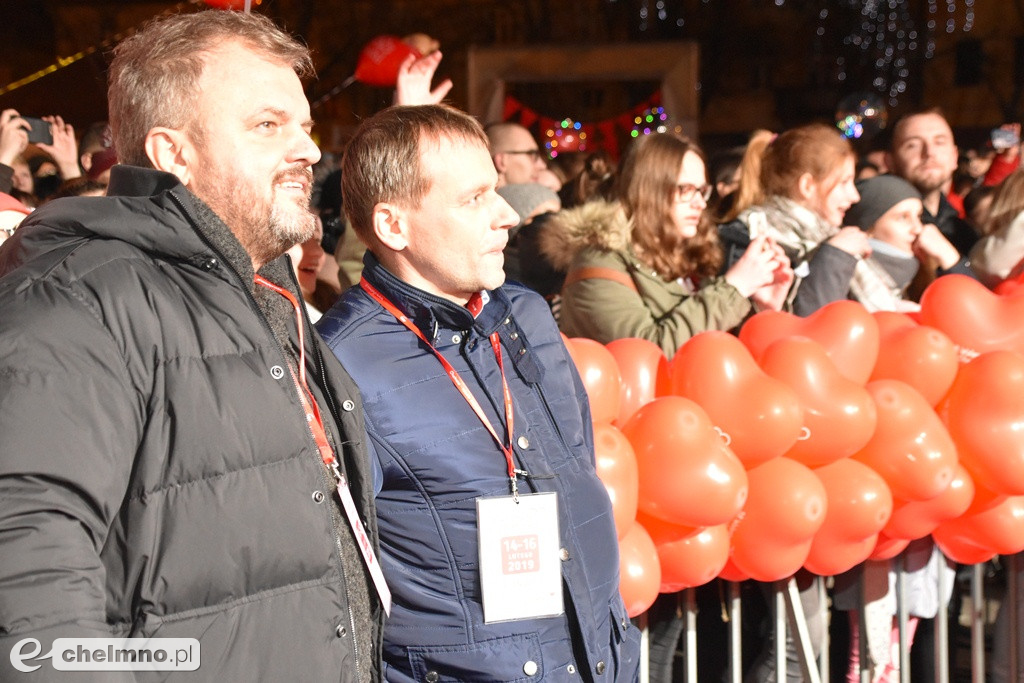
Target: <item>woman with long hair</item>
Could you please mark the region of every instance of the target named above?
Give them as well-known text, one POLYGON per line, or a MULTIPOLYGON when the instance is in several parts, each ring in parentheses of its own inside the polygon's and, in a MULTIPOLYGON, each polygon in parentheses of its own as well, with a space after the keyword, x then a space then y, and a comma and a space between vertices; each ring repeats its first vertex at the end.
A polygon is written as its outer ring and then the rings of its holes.
POLYGON ((1012 172, 997 187, 982 230, 984 235, 970 252, 970 263, 979 279, 992 288, 1003 280, 1017 278, 1024 270, 1024 168, 1012 172))
POLYGON ((565 335, 591 338, 603 343, 626 337, 644 338, 658 344, 670 358, 689 337, 706 330, 731 330, 756 309, 779 309, 793 279, 787 258, 768 235, 757 237, 723 275, 718 275, 723 257, 714 225, 705 216, 709 191, 703 153, 691 141, 673 133, 655 133, 634 141, 616 178, 615 201, 595 200, 559 214, 542 237, 542 249, 548 258, 568 270, 563 292, 560 325, 565 335))
POLYGON ((870 254, 868 239, 858 227, 842 227, 844 212, 860 198, 854 186, 856 156, 849 142, 833 126, 815 123, 788 130, 773 138, 759 138, 756 145, 763 146, 759 174, 743 176, 730 219, 719 227, 719 235, 726 249, 725 267, 736 262, 754 239, 767 235, 784 249, 797 276, 787 299, 787 309, 799 315, 808 315, 827 303, 846 298, 857 262, 870 254))

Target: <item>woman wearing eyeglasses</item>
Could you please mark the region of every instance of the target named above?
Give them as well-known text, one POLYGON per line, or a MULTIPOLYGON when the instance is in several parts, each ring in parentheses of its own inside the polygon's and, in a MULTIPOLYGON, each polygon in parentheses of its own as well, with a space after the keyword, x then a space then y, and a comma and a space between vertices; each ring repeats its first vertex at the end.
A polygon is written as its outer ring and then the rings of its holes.
POLYGON ((622 164, 615 192, 618 201, 595 200, 552 218, 557 223, 544 233, 542 249, 552 262, 568 271, 563 291, 560 327, 568 337, 587 337, 605 344, 618 338, 637 337, 657 343, 669 358, 692 336, 705 330, 729 330, 740 324, 755 308, 779 309, 794 277, 786 257, 767 235, 756 238, 722 277, 717 275, 723 258, 714 225, 704 216, 710 192, 702 153, 693 143, 673 133, 655 133, 635 140, 622 164))
POLYGON ((735 205, 718 230, 726 252, 725 267, 740 259, 752 241, 767 234, 783 248, 792 263, 796 278, 787 301, 787 309, 799 315, 809 315, 825 304, 847 298, 857 262, 872 253, 865 233, 856 227, 842 227, 845 211, 860 199, 855 186, 855 154, 851 145, 834 126, 817 123, 790 129, 777 136, 754 138, 750 144, 763 149, 762 155, 753 154, 752 158, 761 162, 759 176, 745 176, 735 205))

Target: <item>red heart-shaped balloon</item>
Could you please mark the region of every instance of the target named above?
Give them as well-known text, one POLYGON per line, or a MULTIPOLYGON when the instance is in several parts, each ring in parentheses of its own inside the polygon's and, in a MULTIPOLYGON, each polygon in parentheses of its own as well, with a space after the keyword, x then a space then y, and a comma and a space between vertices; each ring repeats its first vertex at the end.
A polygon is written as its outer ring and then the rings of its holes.
POLYGON ((888 560, 897 556, 906 549, 910 542, 908 539, 896 539, 890 538, 883 533, 879 533, 877 539, 874 549, 868 559, 877 560, 888 560))
POLYGON ((374 38, 365 45, 359 55, 354 75, 357 80, 368 85, 380 87, 393 87, 396 83, 399 70, 405 59, 410 55, 420 56, 416 50, 396 36, 390 35, 382 35, 374 38))
POLYGON ((824 486, 828 500, 827 512, 821 528, 815 536, 815 543, 821 538, 856 541, 875 537, 885 526, 893 513, 893 498, 889 488, 880 475, 863 463, 847 458, 813 470, 824 486))
POLYGON ((566 345, 580 375, 589 399, 592 418, 595 423, 602 422, 610 423, 618 416, 620 400, 620 374, 615 359, 605 346, 594 340, 583 338, 571 338, 566 345))
POLYGON ((1012 555, 1024 550, 1024 496, 1009 496, 1000 503, 986 510, 973 514, 967 514, 940 524, 933 534, 937 541, 941 538, 943 542, 968 547, 974 547, 1002 555, 1012 555))
POLYGON ((640 408, 656 398, 671 393, 671 381, 668 361, 660 347, 649 340, 637 338, 621 338, 608 343, 606 347, 617 363, 620 373, 620 403, 616 424, 622 426, 640 408))
POLYGON ((742 464, 724 443, 701 407, 693 401, 677 396, 657 398, 643 407, 627 422, 622 431, 634 448, 639 476, 639 506, 642 513, 674 524, 701 527, 723 524, 733 519, 744 506, 748 493, 747 474, 742 464))
POLYGON ((954 477, 949 486, 941 493, 932 499, 921 501, 904 501, 896 500, 892 516, 883 531, 889 538, 896 539, 914 540, 928 535, 942 523, 960 516, 967 512, 975 495, 975 484, 962 463, 958 463, 954 477))
POLYGON ((733 531, 734 541, 738 536, 777 539, 783 542, 796 543, 811 539, 823 525, 827 509, 827 494, 823 484, 810 468, 787 458, 775 458, 749 471, 750 492, 741 518, 733 531))
POLYGON ((655 518, 639 515, 638 522, 649 532, 657 550, 661 571, 661 592, 671 592, 706 584, 717 576, 724 566, 729 556, 730 537, 726 524, 697 529, 676 526, 655 518))
POLYGON ((995 492, 1010 495, 1024 495, 1024 404, 1024 356, 1010 351, 993 351, 982 355, 961 368, 943 406, 943 416, 959 452, 961 461, 979 485, 995 492))
POLYGON ((778 311, 764 311, 750 318, 739 331, 739 338, 750 350, 755 359, 760 360, 764 352, 772 342, 783 337, 800 336, 809 337, 822 345, 841 373, 849 379, 863 385, 869 378, 877 357, 879 348, 879 335, 877 323, 868 311, 860 303, 844 300, 829 303, 805 318, 778 311))
POLYGON ((877 544, 877 533, 865 539, 857 540, 841 540, 826 536, 821 538, 815 537, 803 566, 812 573, 821 576, 834 576, 850 570, 870 557, 877 544))
POLYGON ((636 459, 631 445, 624 435, 615 427, 606 423, 595 423, 594 428, 594 440, 596 472, 608 492, 612 507, 618 538, 622 539, 633 524, 637 513, 639 485, 636 459))
POLYGON ((786 337, 773 342, 763 354, 760 364, 765 373, 783 382, 796 393, 803 411, 804 431, 801 437, 785 455, 810 467, 816 467, 840 460, 860 450, 868 441, 874 432, 877 418, 876 408, 864 386, 845 378, 834 365, 821 345, 811 339, 803 337, 786 337))
POLYGON ((746 347, 734 336, 724 332, 708 331, 694 336, 681 346, 671 363, 673 393, 693 400, 706 411, 712 422, 726 434, 731 449, 749 470, 788 451, 800 435, 803 424, 803 415, 796 394, 783 383, 765 374, 754 361, 746 347))
POLYGON ((953 478, 957 461, 956 449, 947 430, 928 402, 912 387, 897 380, 878 380, 865 385, 877 406, 878 420, 874 434, 865 447, 851 457, 865 464, 882 476, 891 489, 893 496, 903 500, 926 500, 935 497, 948 487, 953 478))
POLYGON ((920 325, 904 314, 889 312, 874 312, 874 316, 879 325, 881 343, 878 357, 871 376, 872 381, 880 379, 897 379, 913 387, 933 406, 937 405, 952 385, 959 367, 958 350, 946 334, 930 326, 920 325))
POLYGON ((626 536, 619 541, 620 592, 628 614, 631 618, 643 613, 652 605, 658 594, 661 582, 660 567, 656 548, 647 531, 639 524, 633 524, 626 536))
POLYGON ((1021 323, 1024 318, 1024 291, 1017 291, 1005 296, 996 295, 978 281, 965 275, 951 274, 936 279, 922 294, 920 317, 921 323, 934 327, 948 336, 952 342, 961 348, 961 354, 966 360, 988 351, 1001 350, 1013 350, 1024 353, 1024 327, 1021 323))

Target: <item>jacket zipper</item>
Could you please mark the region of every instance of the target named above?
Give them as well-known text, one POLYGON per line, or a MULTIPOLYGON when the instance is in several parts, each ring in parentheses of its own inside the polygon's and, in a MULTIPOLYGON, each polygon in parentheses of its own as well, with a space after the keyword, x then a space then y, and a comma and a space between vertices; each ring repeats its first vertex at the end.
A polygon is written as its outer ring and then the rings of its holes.
MULTIPOLYGON (((289 366, 286 354, 277 339, 245 280, 232 263, 221 254, 202 232, 194 227, 197 222, 182 200, 173 193, 167 193, 190 220, 196 233, 212 252, 218 255, 220 259, 234 275, 242 287, 253 309, 267 334, 273 341, 285 366, 289 366)), ((352 636, 353 651, 358 673, 360 656, 352 606, 352 599, 342 557, 341 538, 333 502, 330 506, 333 534, 335 538, 338 568, 342 579, 352 636)), ((316 453, 322 482, 327 483, 327 491, 333 490, 319 455, 319 450, 311 430, 307 425, 307 433, 316 453)), ((335 424, 339 424, 331 394, 327 387, 319 351, 314 340, 312 344, 317 350, 318 358, 321 362, 320 373, 323 382, 324 393, 328 398, 335 424)), ((304 324, 308 321, 305 308, 301 311, 304 324)), ((293 382, 297 391, 301 390, 293 376, 293 382)), ((305 423, 305 416, 302 414, 302 422, 305 423)), ((293 276, 292 284, 297 286, 293 276)))

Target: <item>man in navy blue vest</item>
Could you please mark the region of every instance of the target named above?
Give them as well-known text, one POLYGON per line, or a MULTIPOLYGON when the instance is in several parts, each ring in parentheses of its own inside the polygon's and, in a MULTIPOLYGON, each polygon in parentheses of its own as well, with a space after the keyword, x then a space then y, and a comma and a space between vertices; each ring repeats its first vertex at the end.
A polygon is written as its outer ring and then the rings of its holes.
POLYGON ((363 395, 372 454, 379 468, 376 500, 384 571, 393 595, 393 608, 384 630, 384 678, 393 681, 487 680, 636 680, 639 656, 639 633, 629 620, 618 592, 617 544, 609 499, 594 470, 593 440, 587 397, 544 299, 523 287, 505 283, 502 252, 517 215, 495 191, 497 176, 481 126, 471 117, 448 106, 391 107, 364 122, 347 148, 342 173, 345 210, 354 229, 368 246, 362 278, 318 324, 325 340, 352 373, 363 395))

